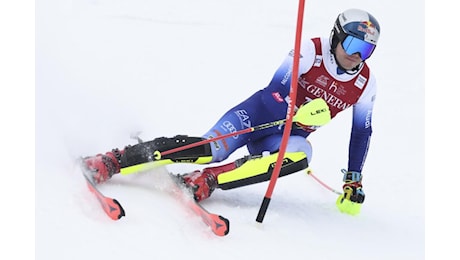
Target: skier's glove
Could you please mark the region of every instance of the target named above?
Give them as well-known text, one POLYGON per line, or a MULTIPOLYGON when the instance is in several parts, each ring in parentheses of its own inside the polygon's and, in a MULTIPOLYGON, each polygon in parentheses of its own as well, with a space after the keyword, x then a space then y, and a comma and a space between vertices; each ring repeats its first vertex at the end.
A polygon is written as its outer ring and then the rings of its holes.
POLYGON ((343 186, 344 193, 337 198, 336 204, 339 210, 344 213, 352 215, 356 215, 360 213, 361 207, 365 199, 365 195, 362 189, 362 183, 361 185, 362 176, 360 172, 348 171, 342 169, 342 173, 344 174, 343 180, 345 183, 343 186))

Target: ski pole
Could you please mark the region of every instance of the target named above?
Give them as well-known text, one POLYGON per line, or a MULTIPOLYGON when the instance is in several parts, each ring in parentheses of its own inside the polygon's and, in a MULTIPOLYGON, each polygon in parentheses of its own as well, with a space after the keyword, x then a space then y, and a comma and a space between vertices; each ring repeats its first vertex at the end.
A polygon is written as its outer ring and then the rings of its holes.
POLYGON ((314 179, 321 185, 328 190, 332 192, 333 192, 338 195, 342 195, 342 193, 332 188, 323 182, 318 178, 314 175, 311 169, 312 168, 307 168, 306 173, 314 179))
MULTIPOLYGON (((292 120, 300 123, 303 125, 316 126, 320 126, 325 124, 330 121, 330 111, 328 106, 326 102, 321 98, 317 98, 301 106, 297 111, 295 115, 292 120)), ((162 156, 170 154, 213 142, 230 137, 252 132, 276 126, 281 125, 286 122, 286 119, 282 119, 277 121, 271 122, 248 128, 242 130, 211 138, 201 141, 182 146, 161 152, 157 150, 153 154, 155 160, 160 160, 162 156)))

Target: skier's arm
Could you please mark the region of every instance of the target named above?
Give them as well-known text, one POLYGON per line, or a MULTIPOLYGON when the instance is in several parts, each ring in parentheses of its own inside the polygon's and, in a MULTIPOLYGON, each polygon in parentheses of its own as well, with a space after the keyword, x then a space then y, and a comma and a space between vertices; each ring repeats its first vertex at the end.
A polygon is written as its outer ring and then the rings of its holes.
POLYGON ((370 80, 363 94, 358 101, 353 107, 353 119, 349 147, 349 153, 348 170, 342 170, 344 183, 343 188, 344 193, 337 198, 336 205, 340 211, 352 215, 356 215, 360 213, 362 203, 364 202, 365 194, 362 188, 362 174, 361 174, 366 158, 372 134, 372 114, 376 91, 375 79, 371 76, 370 80))
POLYGON ((352 127, 349 145, 348 171, 362 172, 363 167, 365 162, 371 139, 372 131, 372 116, 374 103, 376 92, 376 87, 375 78, 371 77, 367 87, 357 103, 353 107, 353 116, 352 127))

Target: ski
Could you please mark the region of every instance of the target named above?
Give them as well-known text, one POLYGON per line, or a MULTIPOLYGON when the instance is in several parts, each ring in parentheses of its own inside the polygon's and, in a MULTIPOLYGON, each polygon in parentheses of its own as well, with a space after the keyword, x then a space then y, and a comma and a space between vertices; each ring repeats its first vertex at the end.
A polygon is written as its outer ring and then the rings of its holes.
POLYGON ((185 183, 180 175, 175 175, 169 172, 169 174, 173 181, 176 186, 174 192, 183 204, 190 208, 193 212, 199 216, 202 220, 212 231, 215 235, 220 236, 226 236, 229 232, 229 226, 230 224, 228 219, 222 216, 212 213, 207 210, 193 198, 193 194, 185 184, 185 183))
POLYGON ((113 220, 117 220, 124 216, 125 216, 125 212, 123 208, 119 202, 115 199, 104 195, 96 186, 97 185, 92 177, 91 172, 84 163, 82 159, 79 161, 83 175, 86 181, 88 188, 96 197, 105 213, 113 220))
MULTIPOLYGON (((194 200, 193 194, 186 186, 180 175, 169 174, 174 184, 173 193, 182 203, 192 210, 195 214, 199 216, 206 225, 209 226, 213 233, 218 236, 226 236, 229 232, 229 220, 217 214, 211 213, 194 200)), ((79 162, 82 173, 86 181, 88 188, 96 197, 105 213, 113 220, 118 220, 124 216, 125 216, 125 212, 122 206, 116 199, 106 196, 97 188, 97 184, 93 179, 91 171, 81 159, 79 162)))

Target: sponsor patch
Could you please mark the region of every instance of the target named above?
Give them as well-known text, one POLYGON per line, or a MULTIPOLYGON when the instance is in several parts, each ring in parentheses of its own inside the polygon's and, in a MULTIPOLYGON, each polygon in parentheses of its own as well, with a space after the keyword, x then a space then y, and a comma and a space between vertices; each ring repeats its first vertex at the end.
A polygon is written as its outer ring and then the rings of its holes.
POLYGON ((322 55, 316 55, 313 66, 316 67, 320 67, 322 60, 322 55))
POLYGON ((326 86, 328 83, 329 79, 328 77, 324 75, 321 75, 314 81, 318 84, 323 87, 327 87, 326 86))
POLYGON ((362 89, 366 83, 367 82, 367 78, 360 74, 357 78, 354 84, 354 85, 360 89, 362 89))
POLYGON ((283 102, 283 98, 281 96, 279 92, 272 92, 272 95, 276 102, 280 103, 283 102))

